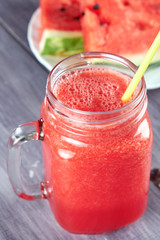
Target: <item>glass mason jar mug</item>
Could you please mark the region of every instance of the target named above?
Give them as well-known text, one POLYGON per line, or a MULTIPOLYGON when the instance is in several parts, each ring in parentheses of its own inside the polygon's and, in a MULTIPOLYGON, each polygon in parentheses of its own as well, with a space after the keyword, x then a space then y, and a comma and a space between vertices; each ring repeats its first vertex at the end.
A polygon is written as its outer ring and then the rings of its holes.
POLYGON ((83 53, 67 58, 55 66, 49 75, 46 90, 46 95, 41 107, 41 115, 40 120, 19 126, 10 136, 8 144, 8 172, 12 186, 16 194, 20 197, 27 200, 43 199, 47 198, 54 215, 61 226, 71 232, 78 233, 99 233, 111 231, 127 225, 138 219, 144 212, 146 208, 149 188, 150 168, 152 148, 152 129, 151 124, 147 110, 147 104, 146 87, 144 78, 142 78, 137 88, 137 93, 133 100, 118 109, 106 112, 90 112, 69 108, 56 98, 53 92, 55 84, 63 74, 72 72, 78 70, 103 67, 132 77, 137 69, 135 65, 126 59, 115 55, 103 53, 83 53), (44 182, 38 184, 41 188, 40 194, 35 194, 35 186, 29 189, 31 194, 25 194, 24 185, 21 180, 20 167, 20 150, 22 144, 31 140, 41 140, 44 163, 44 182))

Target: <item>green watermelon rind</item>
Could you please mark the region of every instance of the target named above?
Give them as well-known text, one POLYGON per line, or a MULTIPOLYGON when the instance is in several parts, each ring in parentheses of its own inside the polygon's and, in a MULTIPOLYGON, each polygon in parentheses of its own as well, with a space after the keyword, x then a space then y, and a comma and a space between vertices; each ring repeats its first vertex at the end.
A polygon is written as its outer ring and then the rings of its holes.
MULTIPOLYGON (((146 53, 141 54, 143 53, 139 54, 131 54, 125 55, 127 54, 116 55, 119 56, 120 56, 129 60, 133 63, 138 67, 140 65, 146 54, 146 53)), ((149 67, 153 67, 157 65, 155 64, 159 64, 157 63, 160 62, 160 51, 159 49, 153 58, 150 64, 149 63, 149 67)), ((109 65, 112 63, 105 63, 107 62, 103 59, 99 60, 95 60, 91 62, 94 62, 95 65, 109 65)), ((117 65, 116 62, 115 65, 117 65)))
MULTIPOLYGON (((125 54, 122 56, 128 59, 136 65, 139 66, 144 58, 147 52, 143 53, 135 54, 125 54)), ((150 64, 151 65, 152 65, 160 61, 160 50, 158 50, 152 60, 150 64)))
POLYGON ((63 56, 65 57, 73 55, 79 53, 84 52, 84 46, 82 32, 80 31, 68 31, 50 30, 44 30, 40 43, 39 47, 40 49, 39 50, 41 55, 48 55, 63 56))
MULTIPOLYGON (((84 52, 84 49, 83 36, 81 31, 67 31, 53 30, 45 29, 43 33, 40 43, 39 47, 39 51, 41 55, 45 55, 62 56, 66 57, 83 52, 84 52)), ((139 66, 143 59, 146 53, 147 52, 143 53, 132 54, 133 53, 127 54, 122 54, 120 55, 128 59, 136 65, 139 66)), ((150 65, 151 66, 160 61, 160 51, 159 49, 153 58, 150 65)))

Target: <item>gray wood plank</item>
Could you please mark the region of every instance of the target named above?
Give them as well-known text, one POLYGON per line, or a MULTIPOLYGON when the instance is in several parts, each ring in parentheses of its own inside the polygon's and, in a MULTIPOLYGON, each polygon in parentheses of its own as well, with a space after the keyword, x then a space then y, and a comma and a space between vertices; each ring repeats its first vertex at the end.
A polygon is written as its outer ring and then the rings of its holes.
POLYGON ((24 1, 14 0, 0 0, 0 16, 3 20, 18 36, 26 45, 28 44, 27 41, 26 35, 28 23, 33 13, 39 5, 39 0, 30 0, 24 1))
POLYGON ((160 88, 158 89, 152 90, 148 90, 147 94, 148 96, 148 110, 152 124, 153 130, 153 143, 152 160, 152 167, 160 167, 160 88))

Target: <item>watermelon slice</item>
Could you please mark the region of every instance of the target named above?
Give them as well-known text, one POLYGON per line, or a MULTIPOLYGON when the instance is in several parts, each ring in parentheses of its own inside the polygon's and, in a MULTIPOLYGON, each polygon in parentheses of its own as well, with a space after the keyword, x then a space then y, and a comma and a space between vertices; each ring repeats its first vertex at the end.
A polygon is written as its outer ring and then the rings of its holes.
POLYGON ((48 55, 52 55, 67 56, 75 54, 84 51, 83 36, 82 36, 80 20, 83 14, 80 10, 80 0, 40 0, 41 16, 41 22, 40 41, 40 45, 39 43, 40 48, 39 50, 41 54, 48 55))
MULTIPOLYGON (((82 27, 84 38, 85 51, 93 51, 108 52, 126 57, 138 65, 139 65, 146 53, 154 39, 160 29, 160 0, 141 0, 137 1, 133 0, 84 0, 83 6, 85 14, 82 19, 82 27)), ((160 51, 154 56, 153 62, 160 60, 160 51)))

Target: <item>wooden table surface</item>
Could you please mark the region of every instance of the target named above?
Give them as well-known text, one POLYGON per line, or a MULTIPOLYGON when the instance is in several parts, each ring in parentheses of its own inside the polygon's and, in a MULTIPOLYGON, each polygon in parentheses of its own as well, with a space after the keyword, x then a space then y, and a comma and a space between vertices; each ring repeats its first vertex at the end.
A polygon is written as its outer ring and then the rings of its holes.
MULTIPOLYGON (((61 228, 56 222, 50 210, 49 205, 47 200, 31 201, 26 201, 19 198, 14 194, 9 181, 6 168, 6 152, 7 140, 10 133, 17 125, 34 120, 38 120, 39 116, 41 103, 45 94, 45 88, 48 72, 35 58, 29 48, 26 37, 27 33, 27 26, 32 14, 38 6, 38 0, 0 0, 0 133, 1 131, 0 140, 0 240, 64 240, 103 240, 135 240, 139 239, 152 240, 160 240, 160 229, 159 225, 160 219, 160 191, 150 182, 150 189, 148 205, 146 212, 138 221, 127 227, 108 234, 96 235, 77 235, 69 233, 61 228)), ((43 180, 43 166, 41 154, 41 148, 39 143, 25 145, 25 147, 22 151, 22 172, 24 176, 24 180, 29 176, 31 183, 43 180), (38 170, 34 170, 36 164, 38 170)), ((148 96, 149 104, 148 109, 153 127, 154 140, 153 145, 152 167, 160 167, 160 89, 148 90, 148 96)))

